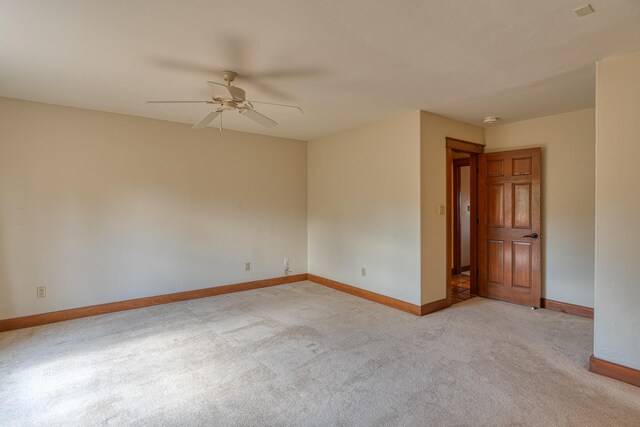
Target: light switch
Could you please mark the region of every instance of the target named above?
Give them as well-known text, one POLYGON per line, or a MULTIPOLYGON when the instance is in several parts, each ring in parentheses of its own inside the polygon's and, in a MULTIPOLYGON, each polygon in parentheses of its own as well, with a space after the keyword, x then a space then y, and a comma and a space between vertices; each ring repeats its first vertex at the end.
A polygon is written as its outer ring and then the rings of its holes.
POLYGON ((441 215, 445 215, 446 211, 446 209, 444 205, 440 205, 439 208, 439 214, 441 215))

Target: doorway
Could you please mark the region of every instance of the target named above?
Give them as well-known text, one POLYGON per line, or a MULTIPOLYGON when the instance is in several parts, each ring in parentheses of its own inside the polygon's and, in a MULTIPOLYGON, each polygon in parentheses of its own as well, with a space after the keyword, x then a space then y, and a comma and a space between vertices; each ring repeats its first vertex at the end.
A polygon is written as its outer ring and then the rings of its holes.
POLYGON ((453 217, 453 240, 452 244, 453 252, 453 265, 449 285, 451 289, 452 304, 472 298, 471 289, 471 235, 470 231, 471 221, 471 195, 470 154, 456 151, 452 152, 453 164, 453 207, 452 211, 453 217))
POLYGON ((446 281, 448 306, 466 300, 475 295, 540 308, 541 286, 541 148, 535 148, 496 152, 484 154, 484 146, 451 138, 446 138, 447 250, 446 281), (466 264, 465 229, 467 218, 468 211, 469 248, 468 269, 466 264), (468 203, 464 191, 467 164, 469 180, 468 203))
POLYGON ((457 303, 471 298, 477 294, 476 230, 477 226, 477 156, 484 152, 484 146, 477 144, 452 138, 446 138, 447 200, 446 212, 447 217, 447 298, 449 305, 457 303))

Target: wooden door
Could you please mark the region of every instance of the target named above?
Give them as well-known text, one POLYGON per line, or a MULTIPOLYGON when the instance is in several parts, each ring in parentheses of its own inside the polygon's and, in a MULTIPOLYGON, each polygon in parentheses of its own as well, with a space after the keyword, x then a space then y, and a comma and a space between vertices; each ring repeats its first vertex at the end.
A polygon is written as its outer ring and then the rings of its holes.
POLYGON ((540 228, 541 192, 540 186, 541 164, 541 148, 528 149, 484 154, 478 155, 478 269, 479 287, 478 292, 482 296, 534 307, 540 307, 541 285, 541 257, 540 228))

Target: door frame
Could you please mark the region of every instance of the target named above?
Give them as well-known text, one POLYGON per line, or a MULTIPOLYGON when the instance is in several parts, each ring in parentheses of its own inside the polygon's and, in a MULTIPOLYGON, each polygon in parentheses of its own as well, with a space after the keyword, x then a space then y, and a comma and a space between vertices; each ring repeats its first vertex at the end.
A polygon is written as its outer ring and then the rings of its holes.
POLYGON ((460 152, 470 154, 470 202, 471 206, 470 219, 470 264, 471 294, 477 294, 478 283, 477 270, 477 252, 476 248, 477 234, 477 155, 484 153, 484 145, 449 137, 445 137, 446 149, 446 261, 446 294, 447 304, 451 306, 452 300, 450 282, 452 277, 453 259, 452 253, 454 196, 453 193, 453 152, 460 152))

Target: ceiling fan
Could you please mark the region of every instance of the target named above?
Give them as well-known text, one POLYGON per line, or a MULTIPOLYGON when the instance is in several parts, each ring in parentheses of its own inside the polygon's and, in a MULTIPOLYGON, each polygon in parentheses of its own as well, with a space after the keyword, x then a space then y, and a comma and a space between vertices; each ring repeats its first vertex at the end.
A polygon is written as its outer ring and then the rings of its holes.
POLYGON ((262 114, 254 109, 254 104, 269 110, 283 112, 298 115, 302 115, 303 111, 300 107, 291 105, 273 103, 247 100, 245 91, 239 87, 232 85, 239 73, 231 71, 223 71, 221 74, 226 84, 209 81, 207 82, 212 90, 212 95, 210 99, 194 101, 147 101, 147 103, 155 103, 159 104, 170 103, 203 103, 213 105, 213 110, 207 114, 192 127, 195 129, 204 128, 216 118, 220 115, 220 129, 222 132, 222 113, 236 111, 240 114, 267 128, 271 128, 277 126, 277 122, 262 114))

